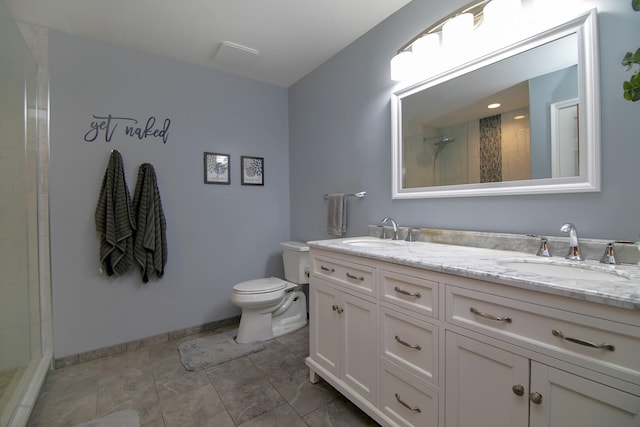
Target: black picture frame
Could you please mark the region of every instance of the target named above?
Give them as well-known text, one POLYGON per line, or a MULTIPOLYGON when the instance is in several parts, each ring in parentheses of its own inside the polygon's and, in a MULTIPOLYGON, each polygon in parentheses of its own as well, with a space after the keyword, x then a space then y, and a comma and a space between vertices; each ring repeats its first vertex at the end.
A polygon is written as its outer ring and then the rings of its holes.
POLYGON ((204 152, 204 184, 217 184, 230 185, 230 155, 210 152, 204 152))
POLYGON ((245 156, 241 156, 241 184, 245 185, 264 186, 264 157, 245 156))

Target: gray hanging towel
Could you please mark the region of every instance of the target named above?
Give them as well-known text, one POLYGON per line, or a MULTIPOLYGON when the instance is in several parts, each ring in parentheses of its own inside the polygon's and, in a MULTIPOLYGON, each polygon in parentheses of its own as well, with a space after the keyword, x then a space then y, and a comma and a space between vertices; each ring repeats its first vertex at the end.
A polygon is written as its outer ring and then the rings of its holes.
POLYGON ((147 283, 151 274, 155 273, 158 278, 163 277, 165 267, 167 259, 166 228, 166 220, 162 208, 154 167, 148 163, 144 163, 139 168, 133 203, 136 220, 136 230, 134 245, 134 256, 141 269, 143 283, 147 283))
POLYGON ((95 213, 96 230, 100 235, 100 259, 103 272, 110 276, 114 275, 120 276, 126 273, 133 265, 133 235, 135 227, 130 194, 125 179, 122 155, 116 150, 112 150, 107 167, 105 172, 95 213))
POLYGON ((327 207, 328 211, 327 220, 327 233, 338 236, 342 236, 346 231, 346 197, 342 192, 337 194, 330 194, 327 198, 327 207))

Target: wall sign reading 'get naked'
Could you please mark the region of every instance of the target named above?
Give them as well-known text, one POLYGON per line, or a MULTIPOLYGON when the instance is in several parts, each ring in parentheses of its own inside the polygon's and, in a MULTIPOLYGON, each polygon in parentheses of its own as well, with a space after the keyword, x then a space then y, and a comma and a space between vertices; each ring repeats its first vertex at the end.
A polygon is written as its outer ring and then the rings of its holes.
POLYGON ((162 124, 156 125, 156 117, 150 116, 147 120, 144 126, 140 126, 138 120, 126 117, 115 117, 110 114, 106 116, 101 116, 93 115, 93 120, 90 124, 90 130, 85 133, 84 138, 85 142, 94 142, 103 138, 105 142, 110 142, 117 129, 124 133, 128 137, 140 140, 145 140, 149 138, 157 138, 161 139, 163 143, 167 143, 169 133, 168 132, 171 121, 167 117, 162 124))

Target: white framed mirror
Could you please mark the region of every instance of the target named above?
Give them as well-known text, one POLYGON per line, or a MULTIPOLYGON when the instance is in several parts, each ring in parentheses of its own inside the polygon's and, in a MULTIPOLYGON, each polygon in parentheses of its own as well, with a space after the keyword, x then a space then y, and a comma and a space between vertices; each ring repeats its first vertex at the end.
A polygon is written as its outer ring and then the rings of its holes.
POLYGON ((596 12, 592 10, 575 18, 493 52, 414 84, 405 85, 393 92, 391 98, 392 122, 392 195, 394 199, 459 197, 584 192, 600 191, 600 112, 596 12), (491 111, 486 107, 493 102, 502 104, 491 111))

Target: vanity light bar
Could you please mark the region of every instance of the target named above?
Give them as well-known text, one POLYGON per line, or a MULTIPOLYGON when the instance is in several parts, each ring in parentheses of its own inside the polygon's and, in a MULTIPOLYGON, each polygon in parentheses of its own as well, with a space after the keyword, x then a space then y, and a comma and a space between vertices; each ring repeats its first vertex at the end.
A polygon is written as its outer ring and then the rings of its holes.
POLYGON ((448 53, 455 57, 463 57, 467 54, 465 48, 474 37, 474 31, 483 24, 483 28, 488 28, 484 37, 495 38, 500 35, 495 31, 501 29, 507 21, 511 23, 520 13, 522 0, 474 0, 474 1, 448 15, 415 36, 401 47, 391 61, 391 79, 397 81, 403 80, 409 77, 421 68, 428 69, 438 65, 446 57, 443 53, 448 53))
POLYGON ((468 13, 473 15, 474 27, 479 26, 482 20, 484 6, 492 0, 480 0, 478 1, 474 1, 462 7, 438 21, 434 24, 430 26, 423 31, 419 33, 397 50, 398 54, 405 51, 408 51, 416 41, 422 37, 427 35, 441 32, 444 25, 453 18, 459 15, 468 13))

